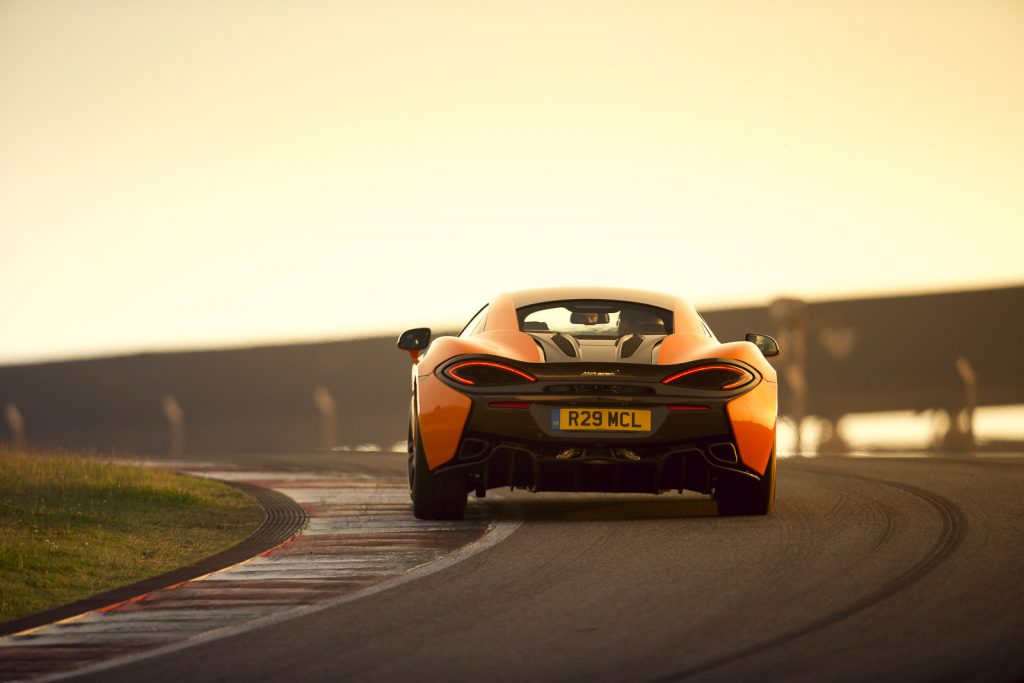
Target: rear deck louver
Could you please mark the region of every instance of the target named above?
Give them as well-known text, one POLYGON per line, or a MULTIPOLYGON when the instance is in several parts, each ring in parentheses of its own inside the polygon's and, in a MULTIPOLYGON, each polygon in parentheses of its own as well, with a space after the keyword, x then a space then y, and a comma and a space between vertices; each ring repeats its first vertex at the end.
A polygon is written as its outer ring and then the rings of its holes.
POLYGON ((627 358, 633 355, 643 342, 643 337, 638 334, 633 334, 622 342, 620 349, 620 358, 627 358))
POLYGON ((551 340, 559 349, 564 355, 571 357, 576 357, 576 351, 571 341, 566 337, 560 333, 556 333, 551 340))

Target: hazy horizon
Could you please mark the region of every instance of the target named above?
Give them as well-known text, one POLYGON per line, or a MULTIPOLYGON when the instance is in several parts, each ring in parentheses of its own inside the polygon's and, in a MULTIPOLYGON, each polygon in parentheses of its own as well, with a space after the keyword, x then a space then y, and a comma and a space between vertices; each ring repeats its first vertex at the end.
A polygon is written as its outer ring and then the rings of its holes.
MULTIPOLYGON (((448 320, 415 320, 400 327, 348 331, 339 333, 314 333, 303 336, 282 336, 259 338, 247 337, 216 339, 194 342, 156 344, 137 347, 116 347, 87 350, 78 353, 53 356, 42 356, 8 359, 0 358, 0 367, 98 359, 149 353, 180 353, 244 349, 291 345, 313 344, 352 341, 395 336, 396 341, 399 334, 412 326, 431 326, 434 335, 455 333, 471 318, 471 313, 466 313, 465 318, 454 317, 448 320)), ((987 284, 975 287, 963 287, 955 290, 943 289, 913 290, 894 292, 865 293, 860 295, 801 298, 808 303, 824 303, 868 299, 878 299, 991 290, 1024 286, 1024 281, 1020 282, 987 284)), ((698 310, 703 313, 765 306, 771 301, 751 301, 712 306, 697 305, 698 310)))
POLYGON ((876 3, 640 3, 434 3, 216 2, 6 0, 0 11, 0 364, 124 353, 362 337, 423 324, 457 327, 495 292, 562 284, 599 284, 675 292, 706 309, 764 304, 781 295, 820 300, 1010 286, 1024 283, 1024 4, 1004 1, 876 3))

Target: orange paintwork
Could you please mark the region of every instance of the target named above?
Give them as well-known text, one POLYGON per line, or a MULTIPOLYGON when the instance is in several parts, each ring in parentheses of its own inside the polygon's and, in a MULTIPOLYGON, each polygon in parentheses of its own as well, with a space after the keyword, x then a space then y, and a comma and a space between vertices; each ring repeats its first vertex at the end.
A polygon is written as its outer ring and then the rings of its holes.
POLYGON ((432 470, 451 460, 455 455, 471 406, 470 398, 445 384, 433 374, 419 377, 418 395, 419 411, 419 432, 428 466, 432 470))
POLYGON ((732 425, 741 460, 749 467, 761 474, 765 472, 775 440, 777 409, 777 387, 774 382, 763 381, 752 390, 730 401, 726 406, 732 425))
MULTIPOLYGON (((519 331, 513 295, 503 294, 490 301, 482 331, 469 337, 438 337, 414 362, 413 373, 417 388, 417 410, 419 429, 428 466, 432 470, 448 462, 455 456, 472 404, 469 397, 441 381, 434 373, 439 365, 459 355, 491 355, 530 363, 543 362, 543 353, 530 335, 519 331)), ((703 325, 694 308, 685 300, 672 298, 674 305, 674 333, 663 338, 658 357, 658 365, 672 365, 704 359, 733 359, 747 363, 758 371, 763 379, 755 388, 727 403, 727 409, 742 461, 753 470, 764 474, 774 442, 777 413, 777 380, 775 370, 754 344, 745 341, 724 343, 705 334, 703 325)), ((550 290, 551 300, 563 299, 561 290, 550 290)), ((669 297, 665 297, 656 304, 668 307, 669 297)), ((629 300, 628 290, 622 290, 622 300, 629 300)), ((608 290, 610 297, 620 290, 608 290)))
POLYGON ((658 365, 673 365, 703 358, 712 358, 718 355, 712 351, 719 345, 715 340, 709 338, 703 334, 687 334, 673 333, 665 337, 658 352, 658 365))
POLYGON ((440 337, 433 341, 425 354, 421 355, 417 368, 417 374, 421 376, 430 374, 442 363, 458 355, 494 355, 525 362, 543 362, 543 357, 537 345, 529 335, 516 330, 486 330, 469 338, 449 337, 440 337))
POLYGON ((775 441, 777 413, 777 374, 773 367, 754 344, 744 341, 721 343, 691 328, 695 314, 689 305, 679 301, 676 308, 674 333, 666 337, 659 351, 658 365, 672 365, 706 359, 731 359, 741 361, 755 367, 763 379, 755 388, 727 403, 727 410, 733 429, 741 459, 747 466, 763 475, 775 441))
POLYGON ((469 397, 443 383, 433 373, 441 363, 460 355, 494 355, 526 362, 540 362, 544 359, 532 337, 518 330, 518 324, 511 298, 503 294, 489 305, 485 330, 469 338, 451 337, 440 337, 433 341, 426 352, 420 357, 414 371, 418 378, 419 405, 418 410, 419 428, 428 465, 432 470, 453 459, 472 405, 469 397))
POLYGON ((498 296, 489 304, 484 329, 484 331, 509 330, 514 331, 518 331, 518 321, 514 303, 511 297, 507 294, 503 294, 498 296))
POLYGON ((673 330, 674 334, 689 335, 697 335, 704 336, 704 329, 699 316, 695 308, 688 302, 682 299, 676 298, 674 302, 673 330))

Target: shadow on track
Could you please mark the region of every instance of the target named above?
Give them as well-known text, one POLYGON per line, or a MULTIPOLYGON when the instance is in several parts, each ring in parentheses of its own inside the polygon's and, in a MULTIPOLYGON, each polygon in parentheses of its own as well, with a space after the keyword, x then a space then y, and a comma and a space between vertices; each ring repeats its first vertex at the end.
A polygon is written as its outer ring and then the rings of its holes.
POLYGON ((718 516, 716 503, 709 498, 681 497, 668 494, 658 497, 591 494, 574 494, 570 497, 550 497, 546 494, 524 494, 520 496, 498 497, 488 503, 503 517, 511 506, 516 507, 517 517, 532 523, 539 523, 559 521, 600 521, 604 522, 664 519, 698 519, 718 516))

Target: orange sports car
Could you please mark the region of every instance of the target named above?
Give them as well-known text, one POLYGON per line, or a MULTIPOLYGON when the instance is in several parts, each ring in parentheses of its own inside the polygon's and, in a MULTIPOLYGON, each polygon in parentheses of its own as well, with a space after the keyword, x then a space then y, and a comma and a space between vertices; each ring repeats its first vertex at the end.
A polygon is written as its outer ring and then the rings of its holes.
POLYGON ((506 486, 534 491, 657 492, 685 489, 712 495, 723 515, 763 515, 772 510, 775 484, 777 397, 776 372, 765 358, 779 353, 776 341, 767 335, 748 334, 745 341, 720 343, 690 303, 671 295, 614 288, 554 288, 500 294, 476 313, 459 335, 432 339, 428 327, 402 333, 397 345, 411 354, 413 363, 408 445, 408 472, 414 515, 423 519, 457 519, 463 517, 469 491, 482 498, 488 489, 506 486))

